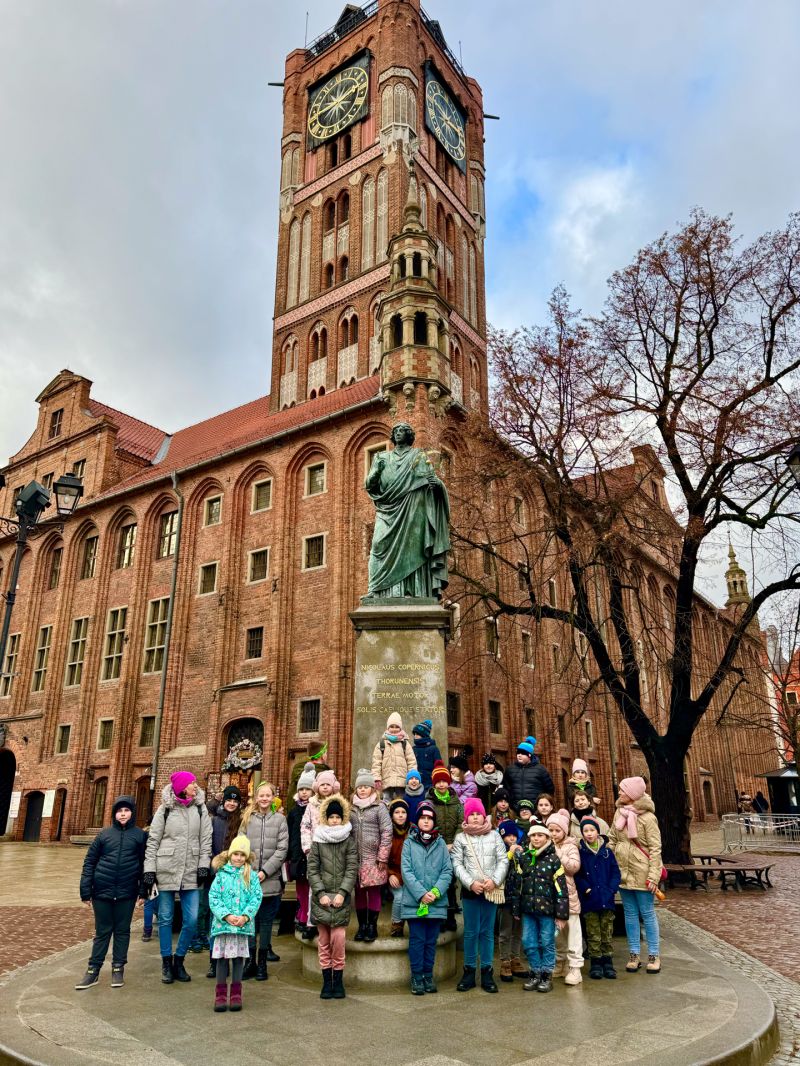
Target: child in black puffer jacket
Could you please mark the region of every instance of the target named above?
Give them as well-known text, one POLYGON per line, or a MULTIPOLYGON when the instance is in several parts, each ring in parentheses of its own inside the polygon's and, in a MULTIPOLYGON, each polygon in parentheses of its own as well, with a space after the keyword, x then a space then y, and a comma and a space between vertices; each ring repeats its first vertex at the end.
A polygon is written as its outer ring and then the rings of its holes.
POLYGON ((93 908, 95 920, 95 935, 86 974, 75 987, 80 991, 96 985, 113 934, 112 975, 111 987, 122 987, 124 979, 124 966, 127 961, 131 922, 137 899, 140 894, 147 836, 135 823, 135 800, 129 796, 121 796, 113 804, 111 826, 104 828, 91 843, 84 861, 80 884, 81 901, 93 908))
POLYGON ((521 883, 518 895, 514 902, 515 912, 522 917, 522 944, 531 969, 531 976, 523 989, 530 991, 548 992, 552 990, 552 974, 556 960, 555 931, 565 927, 569 917, 569 900, 565 872, 553 845, 550 831, 546 826, 534 824, 529 831, 530 846, 520 857, 522 872, 521 883))

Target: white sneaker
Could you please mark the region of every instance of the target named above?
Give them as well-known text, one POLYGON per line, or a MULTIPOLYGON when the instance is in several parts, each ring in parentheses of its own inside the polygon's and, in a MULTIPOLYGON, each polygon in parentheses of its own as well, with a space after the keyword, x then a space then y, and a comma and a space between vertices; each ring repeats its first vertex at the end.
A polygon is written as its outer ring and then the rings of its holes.
POLYGON ((576 968, 569 968, 569 969, 564 981, 565 985, 574 986, 578 985, 582 983, 582 974, 580 969, 576 968))

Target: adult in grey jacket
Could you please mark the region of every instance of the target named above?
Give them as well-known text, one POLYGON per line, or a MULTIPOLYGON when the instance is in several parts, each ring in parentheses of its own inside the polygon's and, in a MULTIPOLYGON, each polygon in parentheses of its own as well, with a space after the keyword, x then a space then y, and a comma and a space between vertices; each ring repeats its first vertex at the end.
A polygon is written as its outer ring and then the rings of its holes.
MULTIPOLYGON (((248 836, 251 845, 253 861, 261 884, 263 899, 256 917, 256 926, 259 945, 257 956, 250 959, 245 969, 244 978, 255 976, 257 980, 266 980, 268 976, 266 965, 268 961, 279 961, 279 956, 273 951, 271 942, 274 920, 279 911, 283 888, 281 868, 288 855, 289 839, 287 822, 284 815, 274 810, 275 791, 270 784, 263 782, 257 787, 253 800, 243 812, 239 832, 248 836)), ((250 946, 255 950, 255 938, 250 946)))
POLYGON ((476 798, 469 798, 464 802, 465 818, 461 832, 456 837, 450 854, 455 875, 462 885, 462 904, 464 915, 464 974, 456 990, 465 991, 474 989, 478 954, 481 962, 481 987, 488 992, 498 991, 493 975, 494 933, 497 903, 488 898, 505 880, 509 866, 505 845, 486 814, 482 801, 476 798))
POLYGON ((162 790, 162 801, 151 822, 145 856, 143 886, 150 891, 156 883, 158 887, 159 942, 162 959, 162 983, 169 984, 176 980, 183 982, 191 980, 184 966, 185 956, 196 930, 199 902, 199 886, 208 878, 211 859, 212 825, 205 803, 205 796, 190 771, 179 771, 171 775, 170 783, 162 790), (182 925, 174 957, 172 953, 172 927, 175 891, 180 894, 182 913, 182 925))

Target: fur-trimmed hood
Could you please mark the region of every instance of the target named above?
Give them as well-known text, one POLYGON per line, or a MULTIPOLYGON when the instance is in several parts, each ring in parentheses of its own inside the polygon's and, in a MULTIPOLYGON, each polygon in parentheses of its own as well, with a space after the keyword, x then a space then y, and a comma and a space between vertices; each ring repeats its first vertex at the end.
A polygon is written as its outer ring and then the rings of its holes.
POLYGON ((163 805, 171 809, 185 806, 189 807, 193 805, 200 806, 205 806, 205 794, 202 788, 198 787, 197 792, 192 804, 185 805, 178 802, 171 784, 167 784, 162 791, 161 798, 163 805))
POLYGON ((342 824, 346 824, 350 821, 351 813, 351 804, 344 796, 339 793, 335 793, 330 796, 325 798, 320 805, 320 809, 319 824, 327 826, 327 812, 330 804, 334 799, 341 804, 343 812, 342 819, 342 824))

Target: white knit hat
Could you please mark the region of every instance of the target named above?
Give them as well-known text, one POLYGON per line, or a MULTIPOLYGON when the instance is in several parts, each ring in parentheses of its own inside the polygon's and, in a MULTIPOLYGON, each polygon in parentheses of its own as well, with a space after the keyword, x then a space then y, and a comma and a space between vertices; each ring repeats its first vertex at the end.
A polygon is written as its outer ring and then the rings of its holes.
POLYGON ((298 779, 297 785, 297 789, 312 789, 316 776, 316 769, 314 763, 309 761, 305 763, 303 770, 298 779))

